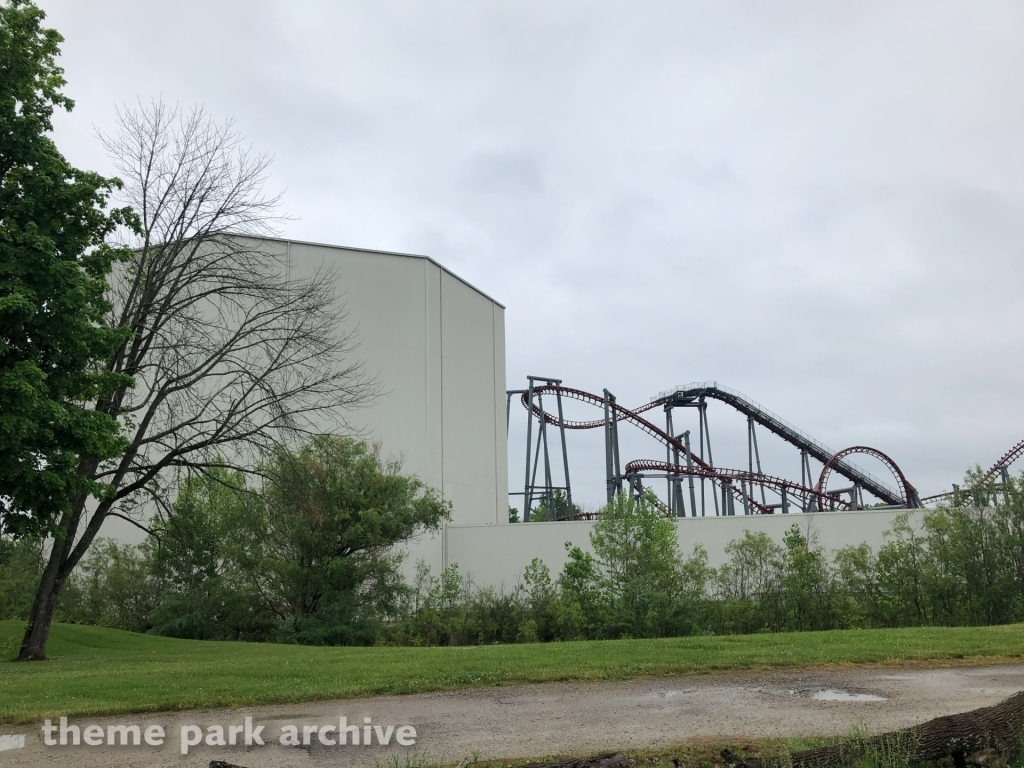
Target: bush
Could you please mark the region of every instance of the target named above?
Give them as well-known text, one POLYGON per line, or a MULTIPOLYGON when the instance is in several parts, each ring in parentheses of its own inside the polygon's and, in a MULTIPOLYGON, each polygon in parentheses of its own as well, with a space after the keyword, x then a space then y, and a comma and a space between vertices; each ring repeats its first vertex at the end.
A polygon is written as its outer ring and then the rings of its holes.
MULTIPOLYGON (((510 591, 478 588, 454 564, 435 577, 421 562, 411 585, 402 584, 390 544, 447 516, 447 506, 415 479, 405 477, 362 444, 340 438, 318 438, 295 454, 283 452, 264 468, 271 480, 261 489, 247 488, 241 476, 218 470, 184 484, 168 519, 155 525, 154 536, 138 548, 103 541, 67 586, 58 607, 58 619, 190 638, 264 640, 325 644, 378 643, 430 646, 884 627, 1004 624, 1024 620, 1024 481, 1019 477, 1003 488, 977 482, 971 497, 987 505, 971 508, 945 507, 928 511, 916 528, 907 514, 898 515, 877 553, 865 544, 841 548, 830 558, 794 523, 779 546, 763 533, 748 533, 726 546, 728 561, 716 571, 699 546, 685 559, 678 550, 677 521, 663 517, 653 498, 619 496, 604 510, 591 532, 592 553, 567 543, 567 562, 557 577, 537 558, 510 591)), ((26 618, 41 569, 41 543, 0 539, 0 618, 26 618)))
POLYGON ((0 620, 18 619, 27 620, 43 568, 42 546, 39 541, 27 538, 16 541, 0 537, 0 620))

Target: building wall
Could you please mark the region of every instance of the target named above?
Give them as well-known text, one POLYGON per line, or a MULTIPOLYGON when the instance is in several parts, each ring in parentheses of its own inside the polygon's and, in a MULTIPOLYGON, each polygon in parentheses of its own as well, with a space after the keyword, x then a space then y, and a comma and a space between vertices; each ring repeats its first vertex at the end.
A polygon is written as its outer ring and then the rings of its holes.
MULTIPOLYGON (((504 346, 504 307, 428 258, 284 240, 267 240, 266 247, 280 251, 292 278, 312 276, 318 270, 330 270, 347 313, 343 326, 360 342, 351 355, 378 384, 382 395, 371 405, 346 415, 352 428, 379 445, 383 456, 401 459, 404 471, 416 474, 453 503, 453 524, 486 526, 507 523, 507 496, 504 346)), ((443 537, 426 535, 409 547, 410 565, 422 557, 436 571, 444 566, 443 537)))
MULTIPOLYGON (((507 467, 505 405, 504 307, 427 257, 277 239, 260 239, 259 247, 279 255, 289 278, 311 277, 320 270, 328 271, 348 314, 341 326, 359 342, 349 357, 377 382, 382 393, 372 405, 347 413, 351 432, 379 445, 383 457, 401 459, 404 472, 415 474, 453 503, 453 524, 490 526, 507 523, 507 467)), ((426 533, 408 544, 406 576, 410 575, 421 558, 437 573, 445 566, 444 536, 426 533)), ((127 522, 110 517, 102 533, 128 543, 139 543, 145 534, 127 522)))
MULTIPOLYGON (((547 564, 553 576, 557 576, 567 560, 566 541, 591 553, 589 534, 595 523, 588 521, 570 522, 542 522, 495 527, 455 525, 446 529, 445 534, 449 562, 458 564, 461 573, 472 578, 477 585, 511 588, 521 579, 524 569, 535 556, 547 564)), ((781 545, 786 531, 797 523, 806 536, 828 552, 847 546, 865 542, 876 550, 885 540, 885 534, 899 514, 909 514, 913 523, 918 523, 924 510, 861 510, 863 511, 692 518, 675 520, 681 553, 688 556, 698 544, 707 549, 710 566, 717 567, 728 561, 725 549, 729 542, 743 537, 745 531, 762 531, 781 545)))

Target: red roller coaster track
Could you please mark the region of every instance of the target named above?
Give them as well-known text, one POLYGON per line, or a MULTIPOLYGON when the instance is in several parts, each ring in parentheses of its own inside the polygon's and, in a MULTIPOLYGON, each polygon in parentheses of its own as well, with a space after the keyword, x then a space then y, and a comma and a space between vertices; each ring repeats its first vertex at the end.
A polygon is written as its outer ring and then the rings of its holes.
MULTIPOLYGON (((908 507, 951 497, 953 492, 941 493, 921 499, 898 465, 882 451, 866 446, 855 446, 833 453, 737 393, 713 383, 706 383, 657 398, 637 408, 629 409, 612 401, 608 403, 619 420, 631 423, 664 445, 674 448, 685 455, 685 444, 639 415, 664 404, 672 395, 705 396, 721 400, 754 419, 785 440, 807 451, 824 463, 818 482, 811 488, 782 478, 740 470, 716 468, 691 453, 692 467, 652 460, 633 460, 625 465, 625 476, 638 476, 651 472, 698 477, 729 484, 735 497, 743 502, 743 494, 733 483, 745 483, 792 494, 805 500, 816 500, 819 510, 840 508, 849 509, 852 505, 826 490, 831 473, 837 472, 862 485, 888 503, 908 507), (896 479, 899 489, 892 489, 845 460, 852 454, 869 455, 882 462, 896 479)), ((555 394, 603 408, 606 404, 603 396, 577 389, 551 384, 533 387, 534 396, 555 394)), ((1024 440, 1004 454, 982 478, 982 484, 1024 455, 1024 440)), ((552 426, 559 426, 558 418, 529 401, 529 393, 524 391, 521 398, 523 406, 552 426)), ((563 427, 570 430, 598 429, 605 426, 605 420, 564 420, 563 427)), ((745 501, 759 514, 772 514, 773 510, 755 501, 749 493, 745 501)))
POLYGON ((720 481, 725 480, 732 482, 747 482, 773 489, 780 492, 785 490, 797 497, 810 497, 818 500, 819 508, 824 509, 825 502, 834 507, 850 508, 851 504, 834 495, 816 489, 811 489, 783 478, 740 470, 716 468, 710 471, 701 467, 691 467, 652 460, 635 460, 626 464, 625 469, 626 474, 653 472, 701 477, 720 481))
MULTIPOLYGON (((1024 439, 1006 452, 987 472, 981 479, 979 484, 984 485, 994 477, 1002 469, 1008 467, 1024 454, 1024 439)), ((921 502, 937 501, 953 497, 955 491, 949 491, 923 498, 921 502)), ((961 492, 963 496, 970 497, 970 489, 961 492)))
MULTIPOLYGON (((745 482, 780 491, 784 488, 798 497, 817 500, 820 509, 825 509, 826 502, 830 508, 850 508, 850 504, 836 496, 827 493, 819 481, 819 487, 809 488, 798 483, 767 475, 714 467, 691 453, 692 467, 645 460, 630 461, 625 467, 625 475, 658 472, 703 477, 729 484, 735 498, 748 504, 759 514, 772 514, 774 510, 756 501, 751 494, 745 495, 732 483, 745 482)), ((610 401, 618 419, 633 424, 663 444, 674 448, 685 455, 686 449, 682 441, 670 435, 638 414, 662 404, 663 398, 634 409, 630 409, 610 401)), ((533 387, 534 395, 556 394, 603 408, 605 404, 605 397, 596 394, 564 386, 550 384, 533 387)), ((529 392, 522 392, 521 403, 537 418, 543 417, 548 424, 558 427, 558 418, 529 401, 529 392)), ((563 420, 564 428, 572 430, 585 430, 605 427, 604 420, 583 421, 563 420)), ((896 470, 893 474, 904 483, 904 488, 913 489, 893 462, 886 457, 885 462, 896 470)), ((883 456, 880 451, 859 448, 840 452, 844 456, 852 452, 866 452, 883 456)), ((908 492, 905 498, 913 498, 908 492)))
MULTIPOLYGON (((609 403, 617 415, 618 419, 632 424, 664 444, 674 447, 685 454, 685 447, 682 441, 673 437, 637 414, 654 406, 648 405, 633 411, 614 402, 609 403)), ((559 394, 563 397, 580 401, 603 408, 605 404, 604 397, 577 389, 555 385, 543 385, 533 387, 534 396, 548 394, 559 394)), ((545 421, 554 426, 558 426, 558 419, 529 401, 529 392, 524 392, 521 397, 522 404, 538 418, 543 414, 545 421)), ((574 421, 564 420, 565 429, 582 430, 604 427, 604 421, 574 421)), ((691 453, 691 460, 703 470, 709 473, 708 477, 716 476, 716 469, 691 453)), ((749 498, 750 503, 762 514, 771 514, 771 510, 749 498)), ((733 488, 733 492, 742 502, 742 495, 738 489, 733 488)))
MULTIPOLYGON (((846 456, 856 453, 870 455, 881 461, 890 470, 901 486, 903 493, 903 505, 908 507, 913 504, 916 490, 907 480, 904 474, 892 459, 879 450, 865 446, 854 446, 838 452, 824 465, 817 484, 814 490, 821 494, 827 486, 828 480, 836 464, 846 456)), ((818 499, 819 510, 824 510, 821 495, 818 499)))

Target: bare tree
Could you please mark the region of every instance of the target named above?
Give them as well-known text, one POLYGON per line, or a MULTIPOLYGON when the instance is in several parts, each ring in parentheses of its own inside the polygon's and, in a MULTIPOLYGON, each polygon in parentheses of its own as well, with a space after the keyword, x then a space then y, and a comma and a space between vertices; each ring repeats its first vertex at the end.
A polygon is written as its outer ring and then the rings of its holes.
POLYGON ((344 412, 367 402, 377 389, 348 358, 356 340, 340 328, 344 315, 334 295, 335 275, 323 269, 310 279, 291 279, 268 238, 282 220, 276 213, 279 200, 263 195, 270 159, 245 148, 231 120, 218 124, 199 108, 185 114, 157 103, 118 113, 118 135, 101 137, 125 184, 127 199, 142 221, 139 232, 125 234, 134 256, 117 269, 111 285, 111 325, 131 328, 131 336, 106 365, 134 381, 93 406, 119 419, 129 446, 112 462, 83 456, 78 471, 112 489, 102 498, 77 497, 61 519, 40 583, 18 659, 42 660, 61 587, 91 546, 107 517, 120 516, 144 528, 141 510, 169 515, 175 486, 183 477, 219 466, 253 472, 269 447, 309 434, 346 428, 344 412))

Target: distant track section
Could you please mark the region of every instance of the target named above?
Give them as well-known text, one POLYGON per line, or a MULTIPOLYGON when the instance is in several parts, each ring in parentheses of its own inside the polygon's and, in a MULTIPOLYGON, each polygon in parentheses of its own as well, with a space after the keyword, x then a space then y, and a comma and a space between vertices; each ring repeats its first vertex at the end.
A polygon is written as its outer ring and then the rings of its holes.
MULTIPOLYGON (((646 410, 659 406, 672 399, 697 402, 700 398, 712 399, 728 404, 736 410, 752 418, 755 422, 824 464, 828 464, 836 453, 821 443, 737 391, 721 386, 716 382, 701 382, 678 387, 662 393, 641 409, 646 410)), ((831 469, 862 487, 887 504, 913 506, 920 503, 916 498, 903 499, 905 494, 843 458, 831 463, 831 469)), ((915 489, 907 483, 908 490, 912 495, 915 489)), ((1024 442, 1020 448, 1024 453, 1024 442)))
POLYGON ((826 493, 817 488, 809 488, 783 478, 740 470, 716 468, 707 468, 700 466, 689 467, 655 460, 633 460, 626 464, 625 469, 626 474, 659 472, 674 475, 690 476, 721 481, 726 480, 733 483, 740 483, 744 482, 769 488, 778 492, 785 491, 797 499, 812 499, 818 502, 819 508, 823 510, 829 507, 845 509, 851 509, 851 504, 840 498, 826 493))
POLYGON ((994 476, 1003 468, 1009 466, 1024 454, 1024 440, 1022 440, 999 459, 990 469, 983 478, 982 482, 988 481, 994 476))
MULTIPOLYGON (((686 448, 682 440, 670 435, 660 428, 638 414, 654 407, 658 404, 649 404, 637 409, 629 409, 610 401, 609 406, 615 413, 618 419, 632 424, 667 446, 672 446, 685 456, 686 448)), ((605 402, 603 396, 577 389, 550 384, 534 387, 533 392, 535 397, 558 393, 563 397, 591 404, 596 407, 604 407, 605 402)), ((604 420, 586 421, 578 421, 564 420, 565 429, 583 430, 600 428, 605 426, 604 420)), ((718 478, 718 470, 691 453, 690 457, 694 464, 708 473, 707 477, 718 478)), ((530 401, 528 392, 522 392, 521 399, 522 405, 537 417, 541 417, 542 411, 536 404, 530 401)), ((755 509, 758 514, 772 514, 772 510, 748 497, 746 503, 755 509)), ((551 413, 543 410, 543 417, 546 423, 557 426, 559 422, 551 413)), ((731 487, 733 495, 742 501, 742 492, 735 487, 731 487)), ((729 479, 723 475, 717 479, 729 479)))
MULTIPOLYGON (((1006 452, 987 472, 982 478, 979 484, 983 485, 989 481, 1004 468, 1008 468, 1013 463, 1024 454, 1024 439, 1006 452)), ((948 491, 923 498, 922 502, 933 502, 955 497, 954 491, 948 491)), ((970 489, 965 489, 960 492, 961 499, 970 498, 971 493, 970 489)))

